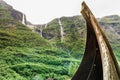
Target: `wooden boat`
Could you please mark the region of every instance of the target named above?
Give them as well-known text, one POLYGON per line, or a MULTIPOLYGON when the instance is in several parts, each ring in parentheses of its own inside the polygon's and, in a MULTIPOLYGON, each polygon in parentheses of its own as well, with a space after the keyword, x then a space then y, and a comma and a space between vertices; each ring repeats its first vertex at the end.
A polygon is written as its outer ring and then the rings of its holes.
POLYGON ((104 33, 99 24, 92 13, 84 1, 82 4, 82 10, 81 12, 86 21, 87 27, 87 38, 85 52, 81 63, 78 69, 72 79, 73 80, 120 80, 120 72, 119 65, 114 54, 110 45, 104 33))

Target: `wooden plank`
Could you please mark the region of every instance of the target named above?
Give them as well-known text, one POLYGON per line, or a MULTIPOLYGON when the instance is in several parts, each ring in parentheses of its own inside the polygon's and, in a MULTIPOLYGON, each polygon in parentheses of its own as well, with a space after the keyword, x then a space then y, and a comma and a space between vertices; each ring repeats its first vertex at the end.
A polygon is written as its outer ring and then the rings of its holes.
POLYGON ((111 47, 105 35, 97 21, 92 13, 88 7, 85 3, 84 1, 82 4, 82 10, 81 12, 86 21, 87 25, 87 36, 86 47, 83 59, 80 65, 80 66, 72 79, 73 80, 120 80, 120 71, 119 66, 116 59, 111 47))

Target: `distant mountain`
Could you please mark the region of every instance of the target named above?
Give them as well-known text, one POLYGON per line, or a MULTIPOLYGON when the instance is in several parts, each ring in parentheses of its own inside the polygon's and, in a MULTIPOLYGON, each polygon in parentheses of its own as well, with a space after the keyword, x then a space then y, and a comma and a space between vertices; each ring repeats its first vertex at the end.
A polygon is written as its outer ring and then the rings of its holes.
POLYGON ((10 19, 19 20, 17 21, 22 22, 24 20, 24 23, 26 23, 26 16, 21 12, 16 10, 10 5, 5 2, 6 1, 0 0, 0 18, 5 19, 7 19, 12 18, 10 19), (25 19, 23 19, 23 18, 24 18, 25 19))
MULTIPOLYGON (((84 51, 85 42, 86 36, 86 25, 85 21, 82 16, 78 15, 78 16, 69 17, 65 17, 57 18, 48 23, 43 25, 39 25, 34 28, 34 31, 40 34, 40 36, 41 36, 46 39, 50 41, 51 42, 56 42, 56 46, 60 48, 61 48, 60 43, 58 46, 58 42, 62 42, 62 49, 64 45, 65 49, 62 50, 66 50, 75 56, 79 56, 73 53, 75 52, 76 53, 82 53, 78 51, 84 51), (61 28, 62 25, 62 30, 61 28), (81 47, 80 45, 81 43, 81 47), (62 40, 64 41, 61 41, 62 40)), ((98 18, 98 22, 99 22, 109 41, 112 46, 112 47, 114 51, 115 52, 119 53, 118 50, 119 52, 120 44, 120 16, 116 15, 109 15, 111 16, 107 16, 100 18, 98 18)))
POLYGON ((73 17, 65 17, 57 18, 46 24, 42 25, 37 25, 34 29, 34 31, 40 34, 40 36, 48 40, 59 48, 66 51, 72 55, 77 57, 81 56, 78 54, 82 52, 80 51, 84 51, 85 39, 86 35, 86 31, 85 22, 82 16, 75 16, 73 17), (76 54, 73 53, 77 52, 76 53, 76 54), (80 44, 82 45, 79 45, 80 44))
MULTIPOLYGON (((108 38, 111 43, 119 43, 120 41, 120 17, 117 15, 113 15, 109 16, 106 16, 102 18, 99 18, 98 21, 102 27, 108 38)), ((86 24, 85 21, 82 16, 75 16, 71 17, 62 17, 60 18, 62 26, 63 26, 64 34, 64 41, 66 41, 67 36, 71 34, 72 31, 77 30, 74 32, 78 34, 78 37, 83 38, 85 38, 86 32, 86 26, 85 28, 86 24)), ((60 38, 60 27, 58 19, 59 20, 57 17, 56 19, 55 19, 48 23, 47 22, 47 27, 45 27, 46 25, 41 25, 38 27, 36 27, 36 31, 41 34, 41 32, 38 30, 42 29, 42 33, 43 37, 46 39, 50 40, 54 40, 60 38)))
POLYGON ((108 38, 111 43, 120 43, 120 16, 116 15, 112 15, 110 16, 106 16, 100 19, 99 20, 100 25, 103 27, 104 31, 106 34, 108 38))

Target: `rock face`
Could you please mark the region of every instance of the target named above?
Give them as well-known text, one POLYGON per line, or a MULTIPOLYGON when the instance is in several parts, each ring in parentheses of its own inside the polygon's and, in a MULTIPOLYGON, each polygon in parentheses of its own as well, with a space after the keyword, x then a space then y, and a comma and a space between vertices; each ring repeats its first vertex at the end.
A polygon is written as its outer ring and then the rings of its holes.
POLYGON ((15 19, 23 23, 24 24, 26 24, 26 16, 22 13, 18 11, 14 10, 11 10, 13 11, 9 11, 11 12, 11 16, 15 19), (23 21, 24 19, 24 23, 23 21), (23 16, 24 16, 24 17, 23 18, 23 16))
POLYGON ((7 18, 11 18, 12 17, 14 19, 20 21, 18 22, 22 22, 23 21, 23 17, 24 15, 24 23, 26 24, 27 23, 26 18, 26 17, 23 13, 16 10, 11 6, 7 4, 7 3, 2 0, 0 0, 0 14, 1 12, 0 16, 2 19, 5 18, 3 19, 7 18))
MULTIPOLYGON (((74 37, 76 37, 85 38, 86 36, 86 31, 85 22, 82 16, 75 16, 71 17, 61 17, 61 19, 60 17, 62 26, 64 29, 64 34, 65 42, 67 38, 73 35, 73 33, 75 34, 74 37)), ((117 15, 113 15, 109 16, 106 16, 98 19, 98 20, 100 24, 103 28, 103 29, 107 36, 110 42, 115 43, 119 43, 120 41, 120 17, 117 15)), ((60 39, 61 35, 61 29, 59 24, 58 21, 59 18, 57 18, 51 21, 52 22, 47 23, 47 27, 45 27, 45 24, 41 26, 40 24, 39 29, 37 26, 36 28, 35 32, 36 30, 39 34, 39 31, 41 34, 41 32, 38 30, 42 28, 42 33, 42 34, 45 39, 52 40, 56 40, 60 39)))
POLYGON ((58 40, 61 42, 68 41, 69 38, 73 39, 72 38, 72 36, 75 40, 78 36, 78 38, 84 38, 86 36, 85 32, 86 34, 85 22, 82 17, 83 16, 75 16, 73 17, 65 17, 57 18, 46 24, 36 26, 35 31, 41 34, 41 27, 42 29, 42 36, 46 39, 53 41, 58 40))

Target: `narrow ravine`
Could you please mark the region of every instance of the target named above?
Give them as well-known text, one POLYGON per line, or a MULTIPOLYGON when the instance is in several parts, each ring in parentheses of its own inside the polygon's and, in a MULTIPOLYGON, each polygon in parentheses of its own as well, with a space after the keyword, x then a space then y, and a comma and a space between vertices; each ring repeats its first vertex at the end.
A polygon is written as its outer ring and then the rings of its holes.
POLYGON ((60 30, 61 38, 61 42, 65 41, 64 40, 64 32, 62 24, 60 19, 59 17, 58 22, 60 26, 60 30))

